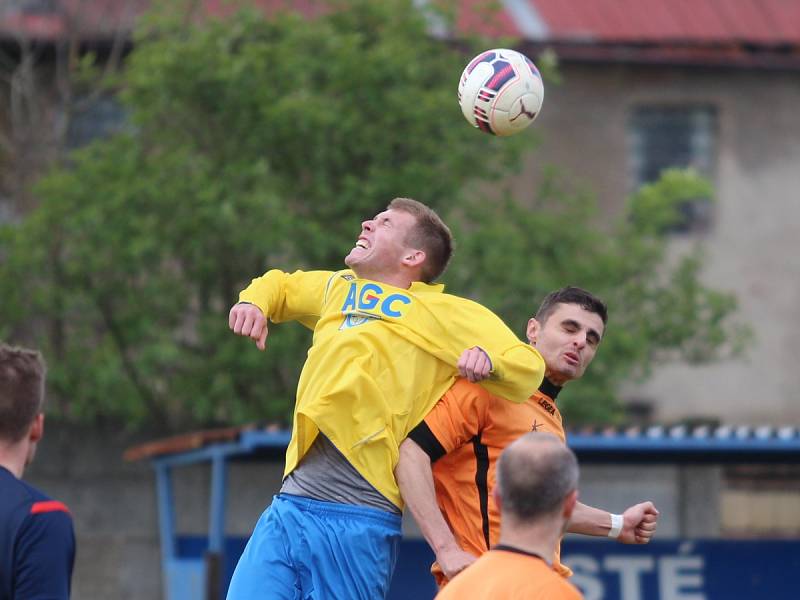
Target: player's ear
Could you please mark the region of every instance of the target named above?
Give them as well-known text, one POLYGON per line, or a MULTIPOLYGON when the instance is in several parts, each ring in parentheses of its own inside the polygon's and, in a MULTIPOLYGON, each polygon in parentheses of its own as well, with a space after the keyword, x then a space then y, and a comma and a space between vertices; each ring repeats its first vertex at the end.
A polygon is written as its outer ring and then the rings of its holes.
POLYGON ((533 345, 536 344, 541 327, 540 323, 533 317, 529 319, 526 331, 528 341, 533 345))
POLYGON ((578 490, 576 489, 568 494, 565 499, 564 504, 563 511, 563 515, 566 521, 569 521, 571 518, 574 510, 577 503, 578 494, 578 490))
POLYGON ((30 429, 29 434, 29 438, 30 442, 36 443, 41 439, 43 435, 44 423, 44 414, 40 412, 35 417, 30 429))
POLYGON ((416 267, 421 265, 424 263, 426 256, 425 252, 423 250, 415 249, 408 249, 402 260, 403 264, 410 267, 416 267))

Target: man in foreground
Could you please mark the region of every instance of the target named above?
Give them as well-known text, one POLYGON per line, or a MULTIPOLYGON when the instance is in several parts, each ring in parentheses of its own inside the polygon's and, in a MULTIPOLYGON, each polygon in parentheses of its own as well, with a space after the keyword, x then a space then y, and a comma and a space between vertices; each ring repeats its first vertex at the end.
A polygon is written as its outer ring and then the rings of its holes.
POLYGON ((44 365, 40 355, 33 351, 0 344, 0 600, 15 600, 36 599, 63 600, 69 598, 75 551, 75 543, 72 520, 67 507, 21 480, 25 469, 33 460, 37 446, 43 435, 44 365))
POLYGON ((574 454, 555 435, 529 432, 510 445, 503 451, 498 463, 497 482, 493 495, 502 515, 499 543, 453 579, 437 596, 437 600, 494 600, 499 598, 537 600, 579 600, 583 595, 550 567, 550 560, 577 503, 578 465, 574 454))
POLYGON ((267 318, 275 322, 297 320, 314 330, 314 339, 298 383, 292 437, 287 450, 283 487, 260 519, 235 570, 228 593, 228 599, 273 598, 341 598, 373 600, 387 594, 399 542, 402 502, 393 471, 398 458, 398 445, 460 375, 484 379, 486 388, 514 402, 524 402, 544 377, 544 362, 536 350, 520 341, 493 313, 473 302, 442 293, 442 286, 432 283, 444 272, 453 247, 449 230, 433 210, 414 200, 397 198, 377 216, 362 223, 361 234, 344 261, 352 270, 284 273, 275 269, 254 280, 231 310, 228 324, 235 333, 253 338, 263 351, 267 334, 267 318))
MULTIPOLYGON (((527 327, 528 339, 540 352, 546 363, 545 378, 538 390, 524 404, 512 404, 467 380, 459 379, 402 444, 396 474, 404 498, 436 556, 432 571, 439 587, 496 543, 500 533, 500 515, 490 496, 495 480, 496 461, 505 446, 527 432, 550 432, 565 441, 565 433, 556 399, 563 385, 581 377, 593 359, 604 334, 608 314, 605 304, 587 291, 572 286, 548 294, 527 327)), ((568 527, 569 532, 610 537, 626 543, 647 543, 656 529, 658 512, 650 501, 629 507, 621 516, 578 503, 568 527)), ((551 563, 564 577, 572 574, 560 561, 559 544, 551 563)))

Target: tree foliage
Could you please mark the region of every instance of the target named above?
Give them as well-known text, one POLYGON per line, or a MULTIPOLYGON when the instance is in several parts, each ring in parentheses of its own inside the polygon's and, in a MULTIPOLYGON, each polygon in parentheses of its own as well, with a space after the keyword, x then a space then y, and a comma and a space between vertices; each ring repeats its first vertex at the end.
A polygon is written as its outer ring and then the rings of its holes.
POLYGON ((479 298, 524 333, 523 327, 546 294, 565 285, 578 285, 601 297, 609 306, 609 322, 594 362, 581 380, 570 384, 559 403, 572 425, 582 422, 605 422, 619 417, 618 395, 628 382, 643 380, 659 363, 680 360, 702 364, 741 352, 750 330, 734 320, 736 297, 705 285, 700 281, 703 255, 700 246, 680 253, 672 252, 667 231, 681 219, 681 205, 688 200, 712 196, 711 184, 689 170, 667 170, 658 182, 644 186, 629 199, 625 212, 612 224, 599 219, 595 196, 569 188, 559 174, 552 169, 527 204, 508 196, 496 203, 471 203, 464 214, 460 236, 460 259, 449 274, 463 294, 479 298))
POLYGON ((191 25, 183 15, 161 14, 149 19, 139 31, 121 83, 132 126, 128 131, 73 154, 72 166, 52 172, 36 189, 42 204, 20 225, 0 230, 0 337, 42 347, 50 363, 50 388, 56 412, 74 419, 114 418, 133 423, 201 424, 286 418, 290 414, 296 381, 310 337, 300 326, 273 326, 266 356, 227 330, 227 312, 242 286, 268 268, 340 268, 364 218, 380 210, 394 196, 411 196, 431 204, 454 222, 461 246, 448 279, 452 291, 477 298, 504 316, 519 331, 545 292, 572 281, 608 297, 614 318, 590 383, 575 394, 575 417, 610 419, 622 376, 645 369, 668 354, 692 358, 717 356, 736 333, 729 323, 734 306, 732 297, 701 286, 699 254, 666 266, 663 226, 674 203, 703 182, 678 172, 633 198, 627 215, 610 234, 599 228, 592 197, 562 190, 554 176, 531 198, 512 199, 501 192, 488 202, 479 182, 498 181, 519 167, 519 156, 535 144, 535 134, 495 140, 466 126, 455 101, 456 78, 475 48, 459 48, 430 36, 424 14, 409 0, 351 0, 338 9, 310 21, 286 12, 267 19, 249 12, 191 25))

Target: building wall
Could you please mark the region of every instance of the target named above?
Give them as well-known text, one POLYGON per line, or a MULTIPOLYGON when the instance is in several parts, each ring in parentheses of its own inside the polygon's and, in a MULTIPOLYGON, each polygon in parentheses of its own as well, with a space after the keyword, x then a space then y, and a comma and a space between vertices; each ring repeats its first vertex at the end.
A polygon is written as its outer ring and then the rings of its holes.
POLYGON ((160 599, 161 585, 154 475, 148 465, 122 462, 122 453, 127 446, 145 440, 124 433, 62 427, 54 423, 46 423, 44 436, 34 462, 25 473, 25 479, 52 497, 66 503, 73 517, 77 541, 76 563, 73 575, 73 598, 88 600, 114 598, 121 600, 160 599))
POLYGON ((641 104, 711 104, 718 108, 718 130, 715 177, 717 196, 709 232, 674 237, 676 253, 698 241, 704 244, 707 261, 702 278, 710 285, 736 293, 740 304, 739 318, 753 327, 756 337, 745 358, 705 366, 667 365, 657 368, 650 382, 629 387, 627 397, 654 403, 654 421, 666 422, 691 417, 712 417, 731 424, 783 424, 800 422, 800 404, 796 400, 800 382, 794 341, 800 337, 800 322, 795 311, 800 302, 800 244, 796 235, 800 221, 800 119, 796 118, 800 99, 800 73, 647 66, 577 65, 562 65, 563 84, 548 86, 543 110, 534 127, 542 132, 543 146, 530 157, 525 171, 514 184, 521 194, 534 189, 543 164, 556 164, 578 184, 590 185, 608 215, 618 215, 631 188, 630 159, 625 135, 630 109, 641 104))

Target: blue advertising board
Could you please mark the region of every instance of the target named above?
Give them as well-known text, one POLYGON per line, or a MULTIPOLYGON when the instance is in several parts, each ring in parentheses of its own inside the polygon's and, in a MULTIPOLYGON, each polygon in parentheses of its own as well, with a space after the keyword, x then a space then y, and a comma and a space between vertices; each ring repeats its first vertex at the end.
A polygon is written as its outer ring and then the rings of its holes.
POLYGON ((800 541, 700 540, 696 541, 655 541, 645 546, 630 546, 604 541, 568 541, 563 548, 564 561, 574 570, 573 582, 584 592, 586 600, 761 600, 800 600, 800 541))
MULTIPOLYGON (((566 539, 562 548, 563 561, 575 571, 571 580, 583 593, 586 600, 800 600, 800 541, 707 540, 689 541, 655 541, 643 546, 624 545, 603 540, 584 540, 566 539)), ((434 556, 426 543, 421 539, 403 540, 388 600, 431 600, 437 593, 429 569, 434 556)), ((178 541, 178 560, 181 564, 201 568, 202 557, 207 547, 207 539, 199 536, 181 536, 178 541)), ((244 538, 227 538, 222 575, 222 597, 239 556, 246 542, 244 538)), ((185 594, 190 579, 185 569, 171 569, 169 588, 177 590, 170 598, 201 597, 185 594)))

